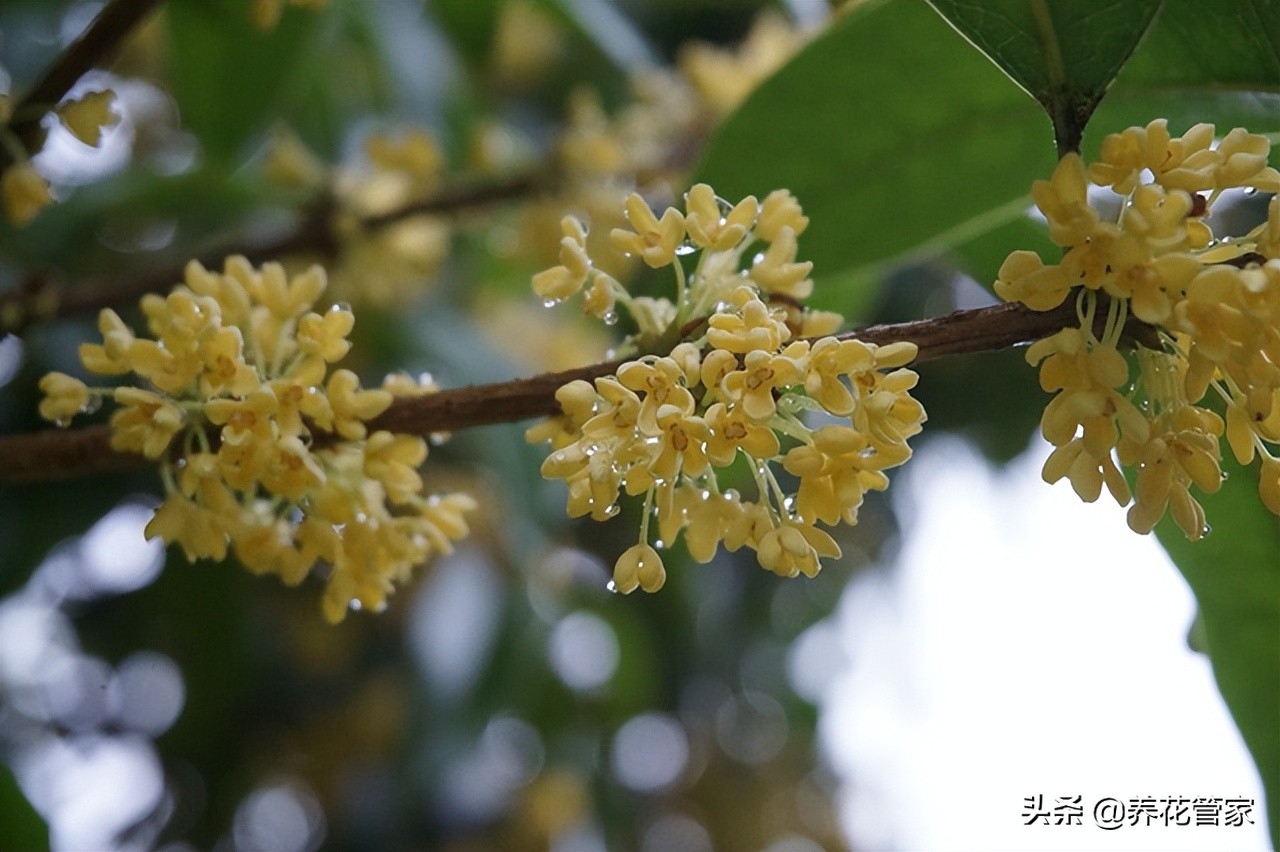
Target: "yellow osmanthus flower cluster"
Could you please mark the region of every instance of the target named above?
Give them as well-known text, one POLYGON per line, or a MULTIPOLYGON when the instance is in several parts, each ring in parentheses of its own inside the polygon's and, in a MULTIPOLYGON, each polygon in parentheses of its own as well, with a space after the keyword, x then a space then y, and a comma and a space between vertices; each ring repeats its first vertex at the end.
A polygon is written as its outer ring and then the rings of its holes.
POLYGON ((1129 526, 1147 534, 1167 512, 1192 541, 1208 532, 1204 510, 1189 489, 1213 494, 1221 487, 1221 441, 1224 436, 1240 464, 1261 457, 1260 497, 1271 512, 1280 515, 1280 241, 1280 197, 1271 198, 1266 221, 1244 236, 1216 241, 1205 219, 1227 190, 1280 192, 1280 173, 1268 164, 1269 140, 1236 128, 1215 143, 1214 126, 1200 123, 1176 138, 1161 119, 1104 138, 1099 161, 1088 166, 1074 152, 1062 158, 1051 179, 1034 184, 1032 198, 1047 220, 1050 238, 1065 250, 1059 262, 1046 265, 1034 252, 1016 251, 1003 263, 995 289, 1001 297, 1043 312, 1075 297, 1080 324, 1035 343, 1026 354, 1030 363, 1040 365, 1042 387, 1057 394, 1042 417, 1042 433, 1055 447, 1042 472, 1049 483, 1067 477, 1082 500, 1096 501, 1104 484, 1119 504, 1128 506, 1129 526), (1129 315, 1152 327, 1152 334, 1136 343, 1135 374, 1118 346, 1129 315), (1115 220, 1105 219, 1088 199, 1089 183, 1110 189, 1122 199, 1115 220), (1225 419, 1202 403, 1211 388, 1225 405, 1225 419), (1132 494, 1121 467, 1137 472, 1132 494))
POLYGON ((329 168, 294 135, 283 131, 274 137, 263 166, 264 177, 278 186, 331 194, 333 207, 330 229, 337 241, 335 261, 331 269, 331 288, 336 297, 379 307, 393 307, 404 304, 423 291, 422 283, 433 277, 449 254, 452 229, 444 217, 422 213, 401 216, 395 220, 370 226, 369 219, 397 212, 431 197, 437 189, 446 165, 445 155, 432 135, 417 128, 394 134, 373 134, 365 140, 365 165, 329 168))
MULTIPOLYGON (((53 202, 53 196, 48 183, 27 158, 15 134, 7 126, 10 119, 8 98, 0 98, 0 133, 0 137, 5 137, 6 148, 18 154, 14 162, 0 177, 0 193, 6 217, 12 224, 21 227, 33 220, 41 210, 53 202)), ((52 111, 64 128, 85 145, 96 147, 101 143, 103 130, 119 122, 119 117, 114 111, 115 94, 110 89, 89 92, 79 97, 62 102, 52 111)))
POLYGON ((622 202, 631 187, 657 195, 663 188, 686 183, 690 152, 753 89, 787 60, 811 37, 777 12, 764 12, 757 19, 741 44, 728 49, 696 42, 682 48, 676 69, 646 68, 631 75, 631 99, 615 111, 607 112, 595 91, 584 88, 574 91, 568 102, 563 127, 556 141, 556 166, 561 178, 558 194, 529 206, 519 225, 518 250, 540 263, 550 261, 545 252, 565 211, 578 211, 596 225, 588 236, 588 248, 596 265, 620 279, 636 266, 609 238, 612 227, 625 227, 622 202))
POLYGON ((616 560, 613 589, 657 591, 666 579, 659 550, 683 532, 690 554, 701 563, 711 560, 719 547, 755 549, 760 565, 782 576, 816 575, 820 558, 840 555, 838 544, 818 524, 854 523, 866 492, 888 487, 887 471, 911 457, 906 440, 920 431, 926 414, 910 393, 918 377, 904 366, 916 356, 914 343, 878 346, 830 335, 843 321, 837 314, 803 310, 800 302, 812 292, 811 263, 797 260, 797 237, 809 223, 795 198, 784 190, 730 204, 701 183, 688 192, 684 210, 669 208, 658 216, 634 193, 625 202, 630 228, 612 230, 609 240, 653 268, 670 267, 676 280, 676 299, 634 296, 592 262, 583 225, 571 217, 564 219, 560 264, 533 277, 533 288, 549 305, 581 293, 585 310, 611 323, 624 310, 637 328, 619 352, 657 349, 666 355, 642 355, 620 365, 615 375, 567 384, 556 393, 562 413, 530 428, 528 440, 552 442, 542 473, 568 483, 568 515, 604 520, 618 514, 620 493, 644 498, 639 540, 616 560), (755 485, 752 500, 722 487, 718 471, 740 464, 755 485), (791 494, 783 481, 799 483, 791 494))
POLYGON ((347 353, 355 316, 342 304, 320 313, 311 309, 324 293, 327 279, 319 266, 291 279, 277 263, 254 269, 244 258, 232 257, 220 274, 190 262, 184 281, 167 296, 147 295, 141 303, 152 338, 137 336, 113 310, 101 311, 102 344, 82 344, 79 357, 89 372, 111 376, 136 375, 146 387, 91 388, 67 374, 51 373, 42 378, 41 416, 63 425, 109 396, 120 407, 110 417, 112 447, 158 460, 167 495, 145 532, 182 547, 188 559, 224 559, 230 551, 254 573, 276 573, 289 585, 300 583, 319 562, 329 566, 323 609, 329 621, 340 622, 349 608, 381 609, 389 592, 431 554, 447 553, 468 531, 464 515, 476 505, 466 494, 425 497, 418 469, 428 454, 423 438, 367 429, 366 423, 386 410, 395 395, 432 393, 435 387, 403 375, 389 376, 381 389, 363 390, 354 372, 333 368, 347 353))

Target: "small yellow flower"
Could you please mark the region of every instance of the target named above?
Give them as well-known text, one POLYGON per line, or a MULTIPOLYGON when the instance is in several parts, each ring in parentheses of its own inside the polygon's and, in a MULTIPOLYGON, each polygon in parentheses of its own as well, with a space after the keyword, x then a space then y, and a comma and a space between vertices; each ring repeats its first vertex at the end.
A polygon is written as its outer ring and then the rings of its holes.
POLYGON ((782 577, 794 577, 800 574, 810 577, 816 576, 820 568, 819 558, 823 557, 838 558, 842 551, 831 536, 815 527, 798 521, 790 520, 768 531, 761 539, 757 548, 758 560, 763 567, 782 577))
POLYGON ((300 350, 305 354, 317 357, 328 363, 333 363, 343 358, 349 350, 351 344, 346 338, 351 332, 354 326, 354 314, 347 306, 334 306, 323 315, 312 313, 305 314, 298 321, 297 339, 300 350))
POLYGON ((729 207, 726 203, 723 209, 713 189, 706 184, 697 184, 686 194, 686 208, 685 225, 690 239, 699 246, 710 251, 726 251, 734 248, 743 241, 755 224, 760 205, 752 195, 729 207))
POLYGON ((652 546, 642 543, 633 546, 624 551, 615 563, 613 575, 614 590, 627 595, 639 587, 647 592, 656 592, 664 585, 666 577, 665 569, 661 558, 652 546))
POLYGON ((100 144, 103 129, 115 125, 119 120, 119 116, 112 110, 115 100, 115 93, 110 90, 89 92, 77 99, 64 102, 57 107, 55 112, 63 126, 85 145, 96 147, 100 144))
POLYGON ((775 389, 796 384, 802 380, 805 370, 805 359, 802 353, 796 353, 800 357, 784 354, 773 354, 767 351, 755 350, 745 354, 742 369, 731 372, 723 380, 721 388, 726 398, 738 404, 747 415, 756 420, 762 420, 771 416, 777 408, 773 393, 775 389))
POLYGON ((363 440, 367 431, 363 421, 370 420, 382 413, 390 406, 393 396, 386 390, 361 390, 358 377, 349 370, 337 370, 330 377, 326 392, 334 413, 334 427, 338 433, 349 440, 363 440))
POLYGON ((751 276, 765 292, 779 294, 798 301, 806 299, 812 294, 813 282, 808 278, 813 266, 812 262, 796 263, 797 248, 796 233, 789 227, 783 226, 770 247, 752 263, 751 276))
POLYGON ((780 451, 780 442, 773 430, 746 415, 745 411, 736 406, 730 406, 718 401, 707 410, 705 420, 712 432, 707 439, 707 455, 717 467, 727 467, 733 462, 740 450, 757 460, 771 459, 780 451))
POLYGON ((135 339, 132 332, 112 309, 105 309, 100 312, 98 323, 99 330, 103 336, 104 344, 81 344, 78 351, 81 361, 89 371, 102 375, 123 375, 133 370, 128 355, 129 349, 135 339))
POLYGON ((113 394, 115 400, 121 407, 109 419, 112 429, 111 446, 119 451, 140 453, 151 459, 158 459, 163 455, 173 438, 187 424, 183 411, 163 396, 136 388, 122 387, 116 389, 113 394))
POLYGON ((592 265, 585 251, 587 234, 580 222, 575 217, 567 216, 561 220, 561 228, 564 235, 561 240, 559 258, 561 264, 534 275, 531 286, 537 295, 550 302, 557 302, 570 297, 581 290, 591 271, 592 265))
POLYGON ((1073 152, 1062 157, 1049 181, 1036 181, 1031 189, 1032 198, 1048 221, 1050 238, 1060 246, 1069 247, 1084 243, 1092 234, 1099 221, 1098 213, 1087 203, 1087 182, 1083 163, 1079 155, 1073 152))
POLYGON ((158 537, 167 544, 177 543, 181 545, 189 561, 205 558, 219 561, 225 558, 227 547, 226 529, 215 514, 179 494, 170 494, 157 510, 145 528, 144 534, 148 540, 158 537))
POLYGON ((422 491, 423 483, 416 469, 425 461, 428 453, 425 440, 414 436, 398 435, 385 431, 379 431, 370 435, 365 443, 364 473, 369 479, 381 482, 386 489, 389 499, 394 503, 405 503, 422 491))
POLYGON ((685 236, 685 224, 683 215, 675 208, 668 208, 659 220, 639 194, 631 193, 625 201, 626 216, 633 230, 613 229, 610 234, 612 242, 622 251, 640 257, 649 267, 658 268, 668 265, 674 260, 676 251, 685 236))
MULTIPOLYGON (((707 339, 712 347, 737 354, 755 351, 774 351, 790 338, 790 332, 785 322, 777 318, 763 301, 748 293, 739 308, 739 312, 718 312, 710 318, 707 339)), ((741 298, 743 288, 734 295, 741 298)))
POLYGON ((40 416, 61 426, 67 425, 72 417, 86 409, 89 402, 89 389, 82 381, 61 372, 52 372, 44 376, 38 384, 45 398, 39 404, 40 416))
POLYGON ((790 229, 794 237, 802 234, 809 224, 809 219, 805 216, 797 199, 787 189, 778 189, 767 195, 761 205, 755 231, 760 238, 771 243, 779 238, 784 227, 790 229))
POLYGON ((0 192, 3 196, 5 212, 10 222, 19 227, 27 225, 46 206, 52 203, 52 196, 47 182, 36 171, 28 161, 10 166, 0 178, 0 192))

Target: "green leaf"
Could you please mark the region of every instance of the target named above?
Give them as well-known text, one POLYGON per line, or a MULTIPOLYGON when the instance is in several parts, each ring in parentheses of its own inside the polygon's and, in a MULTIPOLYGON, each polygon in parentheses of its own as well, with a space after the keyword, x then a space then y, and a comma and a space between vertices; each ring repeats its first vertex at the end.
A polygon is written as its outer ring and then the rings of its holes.
POLYGON ((858 6, 816 39, 750 97, 710 141, 697 175, 729 199, 787 187, 799 198, 812 222, 801 239, 801 255, 815 263, 815 305, 844 310, 850 290, 823 289, 823 280, 838 277, 851 289, 862 287, 906 252, 918 257, 936 254, 1022 217, 1032 180, 1049 174, 1054 162, 1049 124, 1040 108, 923 3, 890 0, 858 6))
POLYGON ((0 816, 0 844, 7 849, 30 849, 47 848, 49 843, 48 828, 44 821, 34 809, 19 786, 13 773, 8 767, 0 766, 0 816))
POLYGON ((1162 0, 928 0, 940 14, 1044 107, 1053 122, 1059 153, 1078 149, 1083 130, 1099 101, 1137 45, 1159 9, 1162 0))
POLYGON ((1163 11, 1099 108, 1087 139, 1086 151, 1096 150, 1102 135, 1163 116, 1178 133, 1196 122, 1217 122, 1221 133, 1233 126, 1244 126, 1256 132, 1280 131, 1280 0, 1244 0, 1234 3, 1215 4, 1211 15, 1199 0, 1167 0, 1163 11))
POLYGON ((1219 688, 1258 767, 1266 792, 1266 807, 1273 846, 1280 846, 1280 684, 1280 521, 1263 506, 1257 493, 1258 465, 1242 468, 1229 459, 1222 466, 1230 477, 1218 493, 1200 498, 1213 531, 1199 542, 1190 542, 1168 517, 1156 529, 1157 536, 1190 586, 1199 604, 1200 638, 1205 644, 1219 688))
POLYGON ((199 138, 206 156, 216 163, 234 163, 250 137, 264 127, 288 77, 300 58, 320 15, 312 10, 286 8, 276 28, 264 33, 254 26, 247 0, 210 3, 205 0, 171 0, 166 7, 171 41, 171 80, 184 126, 199 138))

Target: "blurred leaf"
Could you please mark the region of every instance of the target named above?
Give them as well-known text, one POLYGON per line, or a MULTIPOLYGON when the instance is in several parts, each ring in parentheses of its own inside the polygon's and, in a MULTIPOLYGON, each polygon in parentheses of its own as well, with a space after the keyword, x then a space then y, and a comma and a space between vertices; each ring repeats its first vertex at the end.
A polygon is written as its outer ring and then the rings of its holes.
POLYGON ((1159 9, 1162 0, 928 0, 941 15, 1043 106, 1053 123, 1060 153, 1077 149, 1084 128, 1099 101, 1137 45, 1159 9))
POLYGON ((278 24, 271 32, 262 32, 254 26, 248 0, 224 0, 215 4, 202 0, 171 0, 166 6, 171 41, 171 78, 173 93, 181 111, 184 126, 199 138, 205 153, 215 163, 234 163, 249 138, 264 127, 283 87, 302 54, 321 14, 314 11, 286 7, 278 24))
POLYGON ((1190 542, 1168 517, 1155 530, 1160 541, 1186 579, 1198 601, 1203 640, 1220 690, 1260 771, 1267 798, 1266 807, 1273 845, 1280 847, 1280 678, 1277 653, 1280 648, 1280 521, 1263 506, 1257 492, 1259 476, 1257 463, 1244 469, 1229 459, 1222 465, 1230 477, 1217 494, 1199 497, 1214 530, 1200 542, 1190 542))
POLYGON ((428 0, 426 7, 459 55, 474 73, 482 69, 490 54, 504 2, 476 2, 472 0, 428 0))
POLYGON ((49 848, 48 830, 45 823, 26 798, 11 771, 0 763, 0 847, 7 849, 34 849, 49 848))
POLYGON ((1021 217, 1031 182, 1052 170, 1053 156, 1049 124, 1040 108, 923 3, 889 0, 864 4, 844 16, 758 89, 710 141, 697 175, 726 197, 766 193, 783 186, 796 194, 812 221, 800 244, 803 256, 814 261, 819 284, 813 303, 837 308, 850 298, 849 291, 824 291, 822 280, 846 273, 856 274, 847 287, 857 289, 904 252, 927 258, 1021 217), (821 93, 822 109, 814 109, 814 96, 821 93))

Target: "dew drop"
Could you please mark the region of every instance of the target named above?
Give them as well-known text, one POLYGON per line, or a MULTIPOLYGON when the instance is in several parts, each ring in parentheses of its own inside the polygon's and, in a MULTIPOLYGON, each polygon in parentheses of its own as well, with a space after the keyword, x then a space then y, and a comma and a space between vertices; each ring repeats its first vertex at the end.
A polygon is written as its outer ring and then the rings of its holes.
POLYGON ((601 320, 607 325, 616 325, 619 319, 619 316, 617 312, 613 310, 609 310, 602 315, 601 320))
POLYGON ((1257 187, 1249 187, 1245 189, 1243 194, 1250 197, 1256 195, 1259 191, 1257 187))
POLYGON ((614 503, 605 509, 605 516, 608 518, 612 518, 618 515, 620 511, 620 508, 618 504, 614 503))
POLYGON ((716 196, 716 204, 721 216, 721 224, 724 224, 725 218, 733 211, 733 205, 728 201, 722 197, 716 196))
POLYGON ((687 256, 696 252, 699 248, 691 241, 686 239, 686 240, 677 245, 673 252, 678 256, 687 256))
POLYGON ((360 599, 352 599, 349 603, 349 609, 352 611, 359 611, 363 608, 360 599))
POLYGON ((766 255, 762 252, 757 252, 754 256, 752 260, 752 265, 755 266, 763 263, 766 255))
POLYGON ((1225 482, 1229 477, 1229 472, 1225 471, 1220 471, 1220 479, 1225 482))
POLYGON ((329 310, 330 313, 341 312, 350 313, 352 312, 352 308, 350 304, 346 302, 337 302, 329 310))
POLYGON ((71 418, 67 417, 60 417, 54 421, 56 427, 60 428, 64 428, 68 427, 71 422, 71 418))
POLYGON ((729 489, 724 492, 723 496, 728 500, 737 502, 736 501, 740 500, 740 494, 734 489, 729 489))
POLYGON ((1208 536, 1212 531, 1212 529, 1210 525, 1206 523, 1203 527, 1201 531, 1201 536, 1204 537, 1208 536))
POLYGON ((664 541, 660 539, 654 541, 654 549, 661 550, 665 549, 666 545, 664 541))
POLYGON ((543 304, 544 308, 552 308, 556 306, 559 302, 559 300, 553 299, 544 299, 543 304))
POLYGON ((434 446, 440 446, 446 443, 449 438, 449 433, 439 432, 433 432, 428 435, 428 443, 434 446))
POLYGON ((618 593, 618 589, 615 582, 610 579, 606 585, 606 589, 611 593, 616 594, 618 593))
POLYGON ((87 414, 92 414, 96 412, 102 407, 103 401, 103 396, 94 394, 91 394, 88 398, 87 402, 79 409, 80 413, 87 414))

